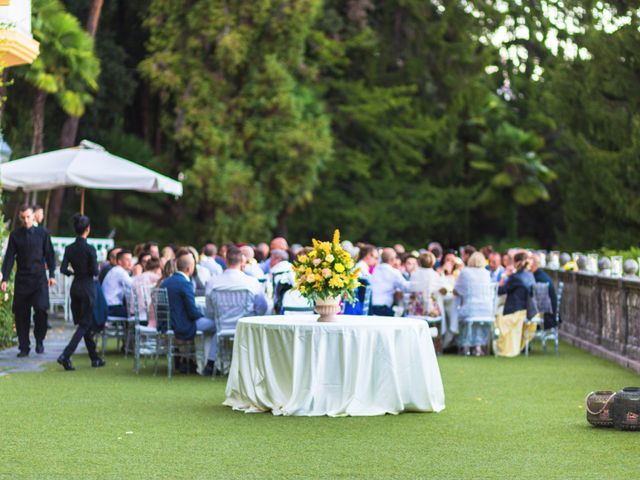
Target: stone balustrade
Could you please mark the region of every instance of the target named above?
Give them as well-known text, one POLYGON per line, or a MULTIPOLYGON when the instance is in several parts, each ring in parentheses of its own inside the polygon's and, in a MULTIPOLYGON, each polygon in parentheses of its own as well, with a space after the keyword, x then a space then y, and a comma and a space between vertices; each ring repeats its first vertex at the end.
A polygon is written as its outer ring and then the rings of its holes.
POLYGON ((556 285, 561 281, 565 284, 561 307, 561 322, 560 334, 563 339, 598 356, 609 359, 640 373, 640 277, 631 276, 619 278, 607 277, 579 272, 567 272, 546 269, 556 285))

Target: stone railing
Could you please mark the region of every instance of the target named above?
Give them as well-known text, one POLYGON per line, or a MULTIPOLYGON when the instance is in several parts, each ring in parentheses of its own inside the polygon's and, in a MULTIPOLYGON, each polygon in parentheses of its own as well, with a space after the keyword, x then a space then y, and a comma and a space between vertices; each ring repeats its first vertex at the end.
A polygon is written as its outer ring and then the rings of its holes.
POLYGON ((640 373, 640 278, 636 277, 611 278, 592 274, 546 270, 557 286, 560 281, 564 282, 564 289, 560 313, 562 320, 560 331, 561 337, 565 340, 596 355, 612 360, 635 371, 640 373))

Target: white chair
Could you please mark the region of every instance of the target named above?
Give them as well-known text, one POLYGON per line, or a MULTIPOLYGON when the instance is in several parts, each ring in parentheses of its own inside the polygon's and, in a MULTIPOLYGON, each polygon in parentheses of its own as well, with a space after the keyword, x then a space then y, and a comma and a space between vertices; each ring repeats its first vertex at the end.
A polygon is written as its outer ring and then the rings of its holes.
POLYGON ((536 339, 539 339, 542 343, 544 353, 547 353, 547 341, 553 341, 556 355, 559 351, 559 333, 560 311, 564 287, 564 282, 559 282, 557 292, 557 302, 555 314, 555 325, 551 328, 547 330, 543 329, 537 332, 536 339))
POLYGON ((423 291, 416 291, 403 294, 403 309, 405 317, 419 319, 425 321, 429 324, 431 335, 434 340, 434 345, 436 352, 441 353, 442 349, 442 340, 441 335, 443 315, 440 311, 440 315, 434 316, 429 315, 437 304, 433 298, 425 298, 423 291))
MULTIPOLYGON (((126 345, 127 343, 127 335, 129 323, 134 321, 130 320, 130 316, 125 317, 109 315, 101 332, 102 346, 102 355, 104 358, 107 343, 109 339, 115 339, 117 352, 121 350, 121 344, 126 357, 127 353, 126 345)), ((125 302, 128 304, 131 292, 129 288, 125 293, 125 302)))
POLYGON ((301 295, 298 290, 291 289, 286 291, 283 297, 281 312, 283 315, 300 314, 304 314, 313 315, 315 312, 313 303, 301 295))
POLYGON ((70 289, 73 277, 67 277, 61 273, 59 269, 56 269, 55 274, 56 285, 49 288, 49 300, 51 313, 55 313, 57 309, 62 309, 65 321, 70 321, 72 320, 70 312, 70 289))
POLYGON ((154 376, 157 372, 158 361, 160 356, 167 356, 167 374, 170 379, 173 371, 174 359, 181 358, 188 361, 193 360, 200 364, 204 364, 203 332, 197 331, 194 339, 188 341, 176 339, 171 326, 170 309, 167 289, 163 288, 153 288, 150 292, 150 312, 156 322, 156 329, 139 325, 135 327, 136 343, 134 370, 138 373, 141 357, 152 357, 154 361, 154 376))
POLYGON ((231 363, 233 344, 237 322, 240 318, 251 315, 254 311, 254 302, 255 294, 251 291, 247 289, 212 289, 207 296, 207 312, 212 314, 216 327, 217 349, 217 356, 216 361, 218 370, 224 375, 227 373, 231 363))
POLYGON ((489 326, 490 333, 487 345, 487 352, 491 352, 491 348, 497 305, 497 300, 498 284, 493 283, 489 284, 469 284, 465 292, 459 292, 462 294, 461 303, 458 309, 458 313, 460 320, 464 323, 475 323, 489 326))

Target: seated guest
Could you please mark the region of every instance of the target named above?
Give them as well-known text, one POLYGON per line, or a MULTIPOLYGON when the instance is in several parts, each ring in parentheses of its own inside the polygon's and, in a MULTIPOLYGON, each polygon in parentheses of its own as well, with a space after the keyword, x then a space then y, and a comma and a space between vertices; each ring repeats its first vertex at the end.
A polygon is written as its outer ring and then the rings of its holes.
MULTIPOLYGON (((206 312, 208 318, 215 318, 215 292, 221 290, 235 290, 246 289, 253 293, 253 310, 245 313, 243 305, 238 305, 236 309, 231 309, 225 313, 225 318, 218 319, 223 330, 234 329, 239 318, 246 315, 263 315, 267 312, 269 305, 263 289, 259 282, 254 278, 245 274, 242 270, 244 262, 244 258, 240 249, 236 247, 229 247, 226 254, 226 261, 227 269, 220 275, 211 278, 208 287, 208 292, 206 302, 207 308, 206 312)), ((205 370, 205 374, 213 374, 213 368, 217 353, 217 336, 214 336, 208 356, 209 361, 205 370)))
POLYGON ((416 256, 409 254, 404 254, 402 260, 402 272, 405 279, 410 280, 413 273, 417 270, 418 266, 418 259, 416 256))
POLYGON ((264 315, 268 308, 269 304, 262 287, 256 279, 246 274, 242 271, 244 264, 244 257, 241 250, 236 247, 228 248, 226 259, 227 268, 221 275, 211 278, 208 284, 207 302, 209 302, 210 292, 214 290, 247 289, 254 293, 254 315, 264 315))
POLYGON ((165 264, 169 261, 171 261, 175 260, 175 252, 172 246, 165 246, 162 250, 160 260, 162 268, 164 269, 165 264))
MULTIPOLYGON (((155 257, 151 257, 145 264, 145 271, 140 274, 132 278, 132 288, 136 294, 138 302, 138 315, 141 320, 145 320, 147 318, 148 310, 151 300, 151 289, 156 287, 162 278, 162 269, 160 265, 160 260, 155 257)), ((154 324, 149 326, 156 326, 154 324)))
POLYGON ((515 272, 513 265, 513 257, 510 252, 505 252, 501 254, 502 261, 502 265, 505 270, 505 275, 509 275, 515 272))
POLYGON ((269 269, 274 287, 278 284, 286 284, 293 285, 295 277, 293 269, 293 265, 289 262, 289 254, 284 250, 276 249, 271 251, 271 255, 269 259, 270 264, 269 269))
MULTIPOLYGON (((196 266, 195 260, 191 254, 179 255, 176 261, 176 273, 162 282, 160 287, 166 289, 168 293, 171 327, 175 334, 175 339, 189 341, 195 338, 196 331, 209 332, 215 332, 215 322, 211 319, 204 317, 196 305, 193 287, 190 278, 193 274, 196 266)), ((204 373, 211 375, 213 371, 213 362, 215 358, 215 348, 211 348, 209 358, 209 362, 204 373), (211 359, 211 350, 214 354, 211 359)))
POLYGON ((135 277, 143 273, 145 269, 146 264, 151 257, 150 253, 145 251, 141 253, 136 264, 132 268, 132 276, 135 277))
POLYGON ((222 266, 216 261, 217 252, 217 248, 215 244, 211 243, 208 243, 203 247, 200 261, 200 265, 206 268, 209 272, 210 276, 214 276, 222 274, 223 270, 222 266))
POLYGON ((175 256, 178 258, 184 255, 189 255, 194 259, 195 267, 190 279, 193 285, 195 296, 204 296, 206 292, 206 285, 211 276, 208 270, 203 266, 198 264, 198 255, 197 251, 194 247, 188 246, 179 249, 175 256))
POLYGON ((148 253, 152 257, 160 258, 160 253, 158 243, 151 241, 145 243, 143 247, 143 251, 148 253))
MULTIPOLYGON (((276 237, 271 241, 270 245, 270 249, 272 256, 274 250, 280 250, 286 252, 289 248, 287 240, 282 237, 276 237)), ((263 270, 265 274, 269 273, 271 265, 271 259, 267 257, 260 265, 263 270)))
POLYGON ((489 272, 485 268, 486 261, 484 255, 479 252, 474 252, 468 259, 467 266, 460 273, 455 285, 454 292, 460 299, 460 306, 458 310, 458 318, 462 325, 462 330, 458 345, 463 346, 463 354, 470 355, 470 348, 474 348, 476 357, 482 355, 482 346, 488 344, 491 332, 492 324, 483 322, 465 321, 474 317, 493 320, 494 292, 489 272))
POLYGON ((421 292, 426 300, 432 295, 438 292, 442 294, 446 293, 446 288, 442 277, 434 268, 436 260, 435 255, 428 251, 418 258, 419 267, 412 273, 410 280, 410 290, 413 292, 421 292))
POLYGON ((245 260, 244 269, 244 273, 259 280, 264 279, 265 275, 262 269, 255 259, 255 254, 254 250, 251 246, 247 245, 243 245, 240 250, 243 255, 245 260))
POLYGON ((430 242, 427 249, 435 256, 436 260, 435 264, 433 268, 437 271, 442 266, 443 256, 443 249, 442 245, 438 242, 430 242))
POLYGON ((176 266, 176 262, 175 258, 170 260, 166 261, 162 269, 162 277, 159 282, 158 281, 157 287, 159 287, 161 282, 170 277, 177 271, 176 266))
POLYGON ((381 263, 372 274, 370 279, 372 291, 372 305, 370 310, 372 315, 389 316, 393 316, 394 312, 392 308, 396 292, 400 291, 405 292, 409 291, 410 284, 402 275, 401 271, 391 266, 396 262, 397 254, 393 248, 384 248, 381 257, 381 263))
POLYGON ((549 329, 556 326, 557 296, 553 282, 547 273, 540 268, 540 254, 532 254, 531 261, 531 265, 530 269, 533 274, 536 283, 544 283, 548 285, 548 292, 553 312, 551 313, 544 313, 544 329, 549 329))
POLYGON ((132 264, 132 254, 129 250, 121 249, 117 256, 117 265, 110 269, 109 273, 106 275, 102 284, 102 288, 108 308, 108 315, 118 317, 127 317, 128 313, 125 304, 125 300, 126 290, 132 287, 132 279, 130 275, 132 264))
POLYGON ((496 283, 500 283, 504 274, 505 270, 501 263, 501 254, 497 252, 493 252, 489 254, 488 260, 488 264, 485 268, 489 271, 492 282, 496 283))
POLYGON ((487 261, 492 253, 494 253, 493 247, 491 245, 487 245, 480 248, 480 253, 482 253, 487 261))
POLYGON ((261 242, 256 246, 255 255, 256 261, 260 264, 268 258, 269 254, 269 247, 265 242, 261 242))
POLYGON ((148 261, 145 262, 145 271, 132 279, 132 286, 137 290, 142 287, 146 287, 151 288, 158 284, 162 276, 162 270, 159 259, 155 257, 151 257, 148 261))
POLYGON ((117 265, 117 256, 121 249, 120 247, 114 247, 108 251, 107 258, 107 262, 101 266, 101 269, 99 275, 99 282, 102 284, 106 276, 113 267, 117 265))
POLYGON ((468 261, 472 254, 476 252, 477 250, 474 246, 470 245, 466 245, 468 246, 463 247, 462 256, 462 260, 465 265, 466 265, 468 261))
POLYGON ((372 273, 378 262, 379 256, 377 248, 374 245, 366 244, 360 247, 358 259, 354 269, 359 269, 359 278, 363 278, 369 280, 372 273))
POLYGON ((503 311, 503 315, 507 315, 522 310, 527 310, 528 301, 535 283, 534 275, 529 271, 530 263, 528 252, 520 252, 515 255, 513 259, 514 262, 513 267, 516 272, 503 279, 503 284, 499 289, 499 295, 505 294, 507 295, 503 311))
POLYGON ((269 259, 270 263, 270 274, 273 291, 273 300, 275 311, 280 311, 282 304, 282 300, 285 292, 295 284, 295 274, 293 270, 293 266, 289 261, 289 256, 286 251, 279 249, 271 250, 271 255, 269 259))

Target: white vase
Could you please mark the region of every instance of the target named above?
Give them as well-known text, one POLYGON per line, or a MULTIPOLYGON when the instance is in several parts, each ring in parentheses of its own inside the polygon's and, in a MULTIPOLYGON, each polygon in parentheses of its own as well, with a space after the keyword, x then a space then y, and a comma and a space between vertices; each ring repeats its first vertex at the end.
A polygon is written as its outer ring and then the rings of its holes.
POLYGON ((317 299, 315 303, 315 310, 320 316, 318 320, 320 322, 334 322, 338 320, 337 315, 336 315, 340 310, 340 297, 332 297, 328 298, 322 299, 317 299))

